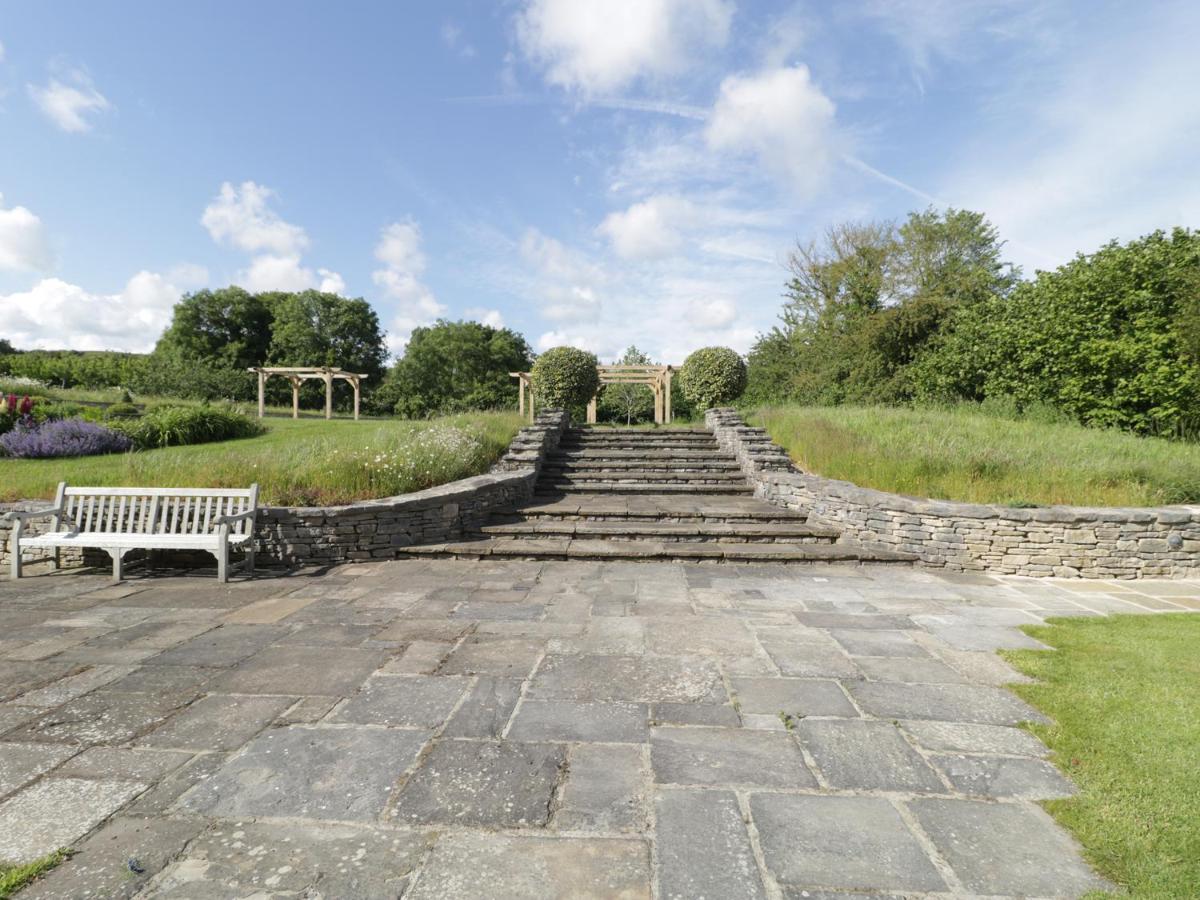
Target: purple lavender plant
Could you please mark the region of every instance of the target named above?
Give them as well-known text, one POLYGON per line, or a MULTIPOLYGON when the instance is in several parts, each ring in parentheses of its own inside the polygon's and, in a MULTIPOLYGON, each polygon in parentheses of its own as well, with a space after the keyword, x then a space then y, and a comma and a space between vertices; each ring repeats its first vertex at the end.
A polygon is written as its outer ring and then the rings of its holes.
POLYGON ((63 419, 59 420, 48 420, 40 424, 19 423, 10 431, 0 436, 0 451, 9 456, 17 458, 44 458, 86 456, 129 451, 132 447, 132 441, 124 435, 101 425, 79 419, 63 419))

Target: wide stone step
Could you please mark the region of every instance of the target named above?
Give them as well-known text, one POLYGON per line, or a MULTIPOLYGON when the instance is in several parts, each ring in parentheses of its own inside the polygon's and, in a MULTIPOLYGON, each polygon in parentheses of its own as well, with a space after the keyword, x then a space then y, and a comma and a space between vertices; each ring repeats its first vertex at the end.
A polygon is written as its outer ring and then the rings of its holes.
POLYGON ((551 460, 544 464, 542 471, 551 473, 564 472, 593 471, 615 473, 644 471, 649 472, 721 472, 741 474, 740 468, 735 461, 721 460, 678 460, 674 461, 662 460, 657 461, 637 460, 589 460, 551 460))
POLYGON ((730 523, 699 521, 673 523, 656 521, 574 521, 536 518, 495 523, 483 527, 480 532, 490 537, 511 539, 534 538, 550 536, 589 539, 634 541, 639 540, 691 542, 722 541, 736 543, 760 542, 765 543, 833 543, 841 535, 837 529, 802 522, 780 523, 730 523))
POLYGON ((912 564, 914 556, 890 551, 877 551, 849 544, 781 544, 716 542, 620 541, 565 538, 506 539, 483 538, 474 540, 415 546, 398 551, 405 555, 423 557, 559 559, 749 563, 764 562, 792 564, 859 563, 912 564))
POLYGON ((716 442, 686 442, 658 441, 641 443, 625 441, 598 441, 580 442, 562 441, 559 446, 559 450, 567 452, 593 450, 601 450, 635 452, 647 452, 706 451, 712 453, 719 453, 723 452, 716 442))
POLYGON ((667 461, 693 460, 731 462, 736 462, 736 457, 724 451, 714 450, 677 449, 673 450, 618 449, 573 449, 565 450, 561 450, 547 454, 547 461, 567 460, 580 460, 667 461))
POLYGON ((599 469, 590 467, 569 467, 556 470, 548 470, 543 473, 541 480, 556 482, 576 482, 609 481, 622 483, 631 482, 660 481, 679 481, 700 483, 745 482, 745 476, 738 470, 701 471, 697 470, 680 470, 672 468, 648 469, 599 469))
POLYGON ((535 492, 539 495, 574 493, 681 494, 753 494, 753 489, 744 483, 697 484, 681 482, 635 482, 615 483, 607 481, 585 482, 573 481, 566 482, 557 481, 551 482, 538 481, 535 492))

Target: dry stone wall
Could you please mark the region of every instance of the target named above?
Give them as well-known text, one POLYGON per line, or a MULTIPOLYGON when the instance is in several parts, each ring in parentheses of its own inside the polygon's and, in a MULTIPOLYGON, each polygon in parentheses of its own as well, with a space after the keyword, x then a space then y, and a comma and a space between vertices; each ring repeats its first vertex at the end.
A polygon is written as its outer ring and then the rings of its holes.
POLYGON ((734 409, 722 408, 707 411, 706 421, 722 447, 736 455, 758 496, 783 507, 808 511, 812 521, 842 529, 844 538, 874 549, 897 550, 915 554, 924 565, 954 570, 1042 576, 1099 578, 1200 577, 1200 507, 1123 508, 1047 507, 1026 509, 921 499, 893 494, 800 472, 762 429, 748 427, 734 409))
MULTIPOLYGON (((410 494, 335 507, 264 507, 259 510, 255 534, 258 553, 262 559, 291 564, 325 564, 395 557, 397 549, 415 544, 456 540, 475 530, 493 511, 523 502, 531 496, 545 455, 555 449, 569 421, 565 411, 549 410, 541 412, 532 424, 519 430, 506 452, 488 473, 410 494)), ((0 521, 0 563, 7 563, 11 525, 0 521)), ((27 501, 0 509, 0 514, 10 508, 39 508, 50 505, 43 501, 27 501)), ((106 556, 88 553, 88 564, 105 564, 106 556)), ((29 533, 46 526, 49 520, 28 524, 29 533)))

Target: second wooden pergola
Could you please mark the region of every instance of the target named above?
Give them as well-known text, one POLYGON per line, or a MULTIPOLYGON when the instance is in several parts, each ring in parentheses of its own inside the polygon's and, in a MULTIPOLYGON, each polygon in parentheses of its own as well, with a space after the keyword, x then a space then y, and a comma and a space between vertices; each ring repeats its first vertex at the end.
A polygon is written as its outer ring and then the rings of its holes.
POLYGON ((354 393, 354 419, 359 420, 361 392, 361 382, 370 376, 364 374, 354 373, 335 367, 253 367, 247 370, 257 374, 258 382, 258 418, 263 418, 265 414, 265 386, 268 378, 275 375, 288 379, 292 386, 292 418, 299 418, 299 393, 302 382, 308 379, 318 379, 325 381, 325 419, 332 419, 333 383, 335 379, 345 380, 352 386, 354 393))
MULTIPOLYGON (((596 367, 602 384, 644 384, 651 388, 654 399, 654 415, 656 424, 670 423, 673 418, 671 399, 671 381, 676 369, 669 365, 604 365, 596 367)), ((528 411, 529 420, 533 421, 534 407, 531 372, 509 372, 510 376, 518 379, 519 393, 519 410, 522 416, 528 411)), ((587 406, 587 424, 594 424, 597 419, 597 396, 592 397, 587 406)))

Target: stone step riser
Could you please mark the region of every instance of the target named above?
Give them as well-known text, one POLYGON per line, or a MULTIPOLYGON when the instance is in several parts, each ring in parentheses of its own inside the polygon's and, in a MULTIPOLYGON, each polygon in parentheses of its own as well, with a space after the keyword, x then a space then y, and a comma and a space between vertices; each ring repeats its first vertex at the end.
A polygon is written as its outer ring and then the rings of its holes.
POLYGON ((423 558, 492 559, 502 558, 529 561, 558 560, 585 560, 600 561, 701 563, 729 565, 765 563, 779 565, 877 565, 912 566, 911 560, 871 558, 869 554, 859 558, 851 554, 830 557, 801 555, 799 548, 796 555, 773 553, 754 554, 752 550, 736 556, 724 556, 714 545, 712 554, 701 554, 673 551, 668 546, 661 551, 647 552, 641 547, 632 546, 626 554, 617 542, 609 542, 602 550, 595 548, 564 551, 516 546, 519 542, 494 542, 485 552, 466 549, 409 548, 404 555, 419 555, 423 558), (504 543, 515 545, 507 551, 504 543))
POLYGON ((798 521, 804 521, 804 517, 720 515, 709 515, 681 513, 668 515, 650 514, 641 517, 629 513, 619 514, 583 513, 573 514, 558 513, 550 514, 539 514, 532 511, 522 511, 522 515, 530 521, 567 522, 601 522, 608 523, 627 522, 635 525, 646 522, 660 522, 670 524, 698 524, 702 523, 723 525, 736 524, 774 525, 787 524, 794 524, 798 521))
MULTIPOLYGON (((695 535, 677 536, 653 534, 649 535, 611 535, 589 533, 578 536, 588 540, 601 540, 634 544, 650 540, 662 543, 724 543, 755 544, 830 545, 835 543, 837 539, 812 536, 793 538, 759 537, 716 535, 695 535)), ((498 533, 485 529, 482 535, 499 541, 508 540, 534 540, 544 537, 560 537, 563 535, 552 535, 535 532, 517 533, 510 534, 498 533)))
POLYGON ((698 485, 678 483, 662 483, 644 484, 630 483, 619 485, 587 483, 570 484, 568 489, 540 484, 536 487, 535 496, 560 496, 566 493, 595 494, 599 493, 628 494, 727 494, 750 495, 754 492, 748 486, 732 485, 698 485))
POLYGON ((566 484, 582 482, 627 483, 662 482, 671 482, 704 484, 713 483, 744 483, 745 479, 740 473, 666 470, 662 471, 630 471, 626 470, 606 472, 589 469, 581 469, 552 473, 544 473, 541 480, 545 483, 566 484))

